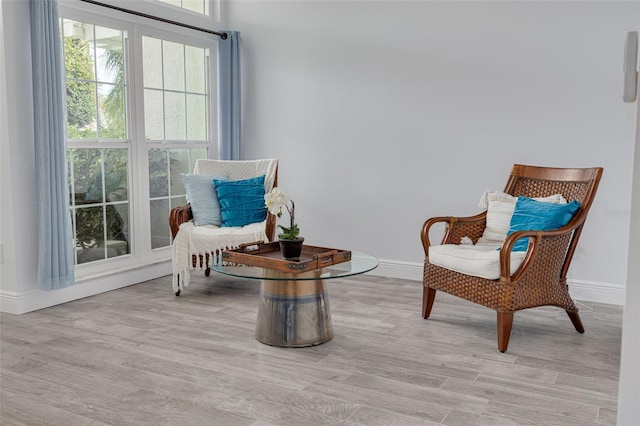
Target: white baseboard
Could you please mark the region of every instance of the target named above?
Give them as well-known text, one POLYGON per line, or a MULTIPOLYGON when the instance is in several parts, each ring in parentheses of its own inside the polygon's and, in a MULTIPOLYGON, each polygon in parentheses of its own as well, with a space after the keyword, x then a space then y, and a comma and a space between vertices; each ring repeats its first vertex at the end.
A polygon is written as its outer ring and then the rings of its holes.
POLYGON ((369 274, 392 278, 414 280, 422 282, 423 278, 423 263, 406 262, 383 259, 380 259, 379 266, 369 274))
POLYGON ((621 284, 597 282, 582 280, 577 280, 568 280, 569 291, 571 296, 576 300, 586 301, 618 305, 625 305, 625 286, 621 284))
MULTIPOLYGON (((618 305, 624 305, 625 301, 625 286, 621 284, 597 282, 577 279, 568 280, 569 290, 572 297, 577 300, 618 305)), ((423 263, 405 262, 381 259, 378 267, 369 274, 386 277, 422 281, 423 263)))
MULTIPOLYGON (((102 293, 171 274, 171 262, 164 262, 117 273, 117 274, 99 277, 79 283, 64 289, 47 291, 36 290, 19 294, 14 292, 0 291, 0 311, 15 314, 20 314, 37 310, 102 293)), ((625 297, 625 288, 623 284, 605 283, 574 279, 569 281, 570 294, 577 300, 618 305, 624 305, 625 297)), ((397 261, 381 259, 378 267, 370 274, 384 277, 422 281, 423 263, 397 261)))
MULTIPOLYGON (((171 274, 171 262, 167 261, 103 276, 80 282, 66 288, 57 290, 34 290, 22 293, 0 291, 0 312, 15 314, 21 314, 76 300, 102 293, 171 274)), ((173 292, 169 286, 166 291, 173 292)))

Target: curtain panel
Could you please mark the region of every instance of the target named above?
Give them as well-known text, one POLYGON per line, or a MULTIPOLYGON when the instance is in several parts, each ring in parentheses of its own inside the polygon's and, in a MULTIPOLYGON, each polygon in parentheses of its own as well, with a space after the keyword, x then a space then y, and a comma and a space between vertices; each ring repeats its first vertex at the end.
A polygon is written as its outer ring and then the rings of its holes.
POLYGON ((240 33, 236 31, 225 31, 228 36, 226 40, 220 39, 218 43, 218 82, 219 104, 219 125, 218 160, 242 160, 241 145, 241 110, 239 40, 240 33))
POLYGON ((38 213, 38 284, 41 289, 49 290, 67 287, 74 283, 74 254, 72 228, 69 206, 69 195, 67 185, 67 174, 63 85, 63 69, 57 5, 57 0, 30 0, 30 10, 34 112, 36 194, 38 213))

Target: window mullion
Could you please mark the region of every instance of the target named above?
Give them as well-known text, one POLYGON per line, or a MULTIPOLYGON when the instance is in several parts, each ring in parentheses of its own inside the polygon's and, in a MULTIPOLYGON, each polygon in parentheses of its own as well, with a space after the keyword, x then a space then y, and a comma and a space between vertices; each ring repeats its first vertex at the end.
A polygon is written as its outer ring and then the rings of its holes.
POLYGON ((135 230, 137 254, 145 259, 151 251, 150 239, 149 214, 149 179, 147 145, 145 140, 144 119, 144 93, 141 31, 135 28, 131 32, 129 41, 130 51, 130 73, 132 77, 131 94, 132 101, 131 106, 132 113, 131 150, 132 161, 136 166, 132 173, 132 178, 135 183, 136 193, 135 202, 132 208, 134 212, 132 221, 135 230))
POLYGON ((163 128, 163 140, 167 140, 166 110, 166 106, 167 102, 166 103, 165 76, 165 70, 164 63, 165 65, 164 51, 164 47, 165 41, 161 39, 160 43, 161 73, 161 79, 162 87, 161 85, 162 101, 162 106, 163 128))
POLYGON ((104 149, 100 149, 100 170, 102 193, 102 198, 100 201, 100 206, 102 213, 102 231, 103 245, 102 249, 103 253, 103 259, 108 259, 107 241, 108 243, 106 208, 106 201, 107 197, 105 183, 105 169, 104 165, 105 159, 105 154, 104 149))
POLYGON ((217 68, 217 62, 215 65, 213 62, 217 56, 212 54, 212 47, 205 49, 205 72, 208 98, 206 103, 207 125, 205 136, 210 143, 211 147, 209 151, 208 158, 214 159, 218 159, 218 139, 217 124, 218 120, 217 109, 217 100, 218 96, 217 87, 217 82, 212 79, 214 74, 212 70, 217 68))

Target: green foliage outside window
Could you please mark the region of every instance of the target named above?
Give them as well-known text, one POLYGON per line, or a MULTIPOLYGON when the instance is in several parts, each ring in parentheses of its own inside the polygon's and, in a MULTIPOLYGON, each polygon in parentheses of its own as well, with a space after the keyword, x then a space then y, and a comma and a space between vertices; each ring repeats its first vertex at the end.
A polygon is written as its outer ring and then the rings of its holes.
POLYGON ((103 101, 103 110, 107 120, 108 125, 105 126, 102 122, 104 120, 99 120, 101 138, 125 139, 126 135, 126 128, 125 89, 124 85, 125 81, 123 55, 123 51, 110 49, 106 51, 106 68, 115 74, 114 84, 111 90, 103 101))
MULTIPOLYGON (((104 258, 104 248, 108 241, 120 241, 124 243, 124 251, 116 255, 128 253, 128 218, 129 205, 127 148, 109 149, 72 149, 68 151, 73 179, 74 192, 72 198, 74 206, 76 247, 83 250, 78 253, 78 264, 104 258), (119 200, 126 204, 110 204, 119 200)), ((65 66, 67 81, 67 114, 69 139, 126 139, 124 58, 122 49, 105 46, 96 50, 90 41, 74 37, 64 37, 65 66), (104 68, 113 76, 110 83, 97 83, 92 52, 105 56, 104 68)), ((107 251, 107 256, 113 256, 107 251)))
POLYGON ((93 64, 89 50, 89 43, 85 40, 69 37, 64 37, 65 66, 67 77, 67 119, 70 128, 77 130, 87 126, 92 122, 96 115, 95 90, 94 84, 90 83, 94 78, 93 64))
POLYGON ((112 83, 95 83, 93 58, 91 56, 92 45, 86 40, 70 37, 64 37, 65 53, 65 64, 67 76, 67 105, 68 139, 96 139, 126 139, 125 77, 124 70, 123 53, 121 46, 116 48, 105 46, 96 52, 105 57, 105 69, 114 75, 112 83), (102 89, 97 91, 98 96, 96 100, 96 84, 102 89))
MULTIPOLYGON (((85 250, 105 246, 107 240, 117 240, 125 242, 128 246, 128 204, 120 205, 110 204, 114 202, 128 201, 127 149, 73 149, 68 151, 72 161, 74 176, 74 200, 76 207, 76 246, 85 250), (120 213, 119 208, 124 211, 125 217, 120 213), (102 203, 107 203, 103 208, 102 203)), ((88 255, 79 256, 79 258, 94 260, 88 255)))

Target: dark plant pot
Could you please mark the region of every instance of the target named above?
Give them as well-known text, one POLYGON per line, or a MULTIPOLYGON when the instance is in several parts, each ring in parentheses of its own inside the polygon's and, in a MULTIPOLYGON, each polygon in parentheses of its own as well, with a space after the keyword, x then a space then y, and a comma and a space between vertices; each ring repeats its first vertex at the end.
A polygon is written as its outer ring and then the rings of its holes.
POLYGON ((285 260, 295 261, 299 261, 302 250, 303 243, 304 241, 304 237, 298 237, 295 239, 279 239, 280 249, 282 255, 285 260))

